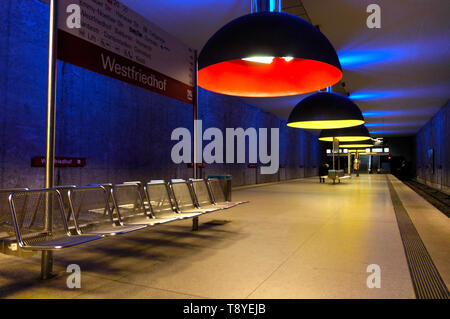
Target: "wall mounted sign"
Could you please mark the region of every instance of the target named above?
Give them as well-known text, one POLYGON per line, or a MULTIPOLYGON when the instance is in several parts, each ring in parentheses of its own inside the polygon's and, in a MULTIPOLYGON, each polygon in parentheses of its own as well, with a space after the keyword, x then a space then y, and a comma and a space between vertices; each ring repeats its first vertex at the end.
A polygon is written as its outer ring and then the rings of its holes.
MULTIPOLYGON (((84 167, 86 164, 86 158, 74 157, 55 157, 55 167, 84 167)), ((34 167, 45 167, 45 165, 46 161, 45 156, 37 156, 32 158, 32 162, 31 166, 34 167)))
MULTIPOLYGON (((206 168, 206 163, 197 163, 197 168, 206 168)), ((193 168, 193 163, 188 163, 187 166, 189 168, 193 168)))
POLYGON ((177 39, 116 0, 60 0, 58 8, 58 39, 57 58, 61 60, 142 88, 188 103, 193 104, 194 70, 194 51, 177 39), (78 5, 81 10, 79 28, 73 24, 73 12, 68 9, 71 4, 78 5))

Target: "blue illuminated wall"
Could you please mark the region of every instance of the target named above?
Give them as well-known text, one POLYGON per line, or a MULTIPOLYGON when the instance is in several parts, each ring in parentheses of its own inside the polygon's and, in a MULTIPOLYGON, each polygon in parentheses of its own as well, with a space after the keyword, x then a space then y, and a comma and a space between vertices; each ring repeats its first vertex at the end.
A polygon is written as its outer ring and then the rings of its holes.
POLYGON ((246 164, 219 164, 209 165, 203 172, 204 176, 211 174, 225 173, 232 174, 236 185, 268 182, 316 175, 319 157, 318 142, 317 137, 303 130, 288 128, 285 121, 281 120, 274 115, 263 111, 260 109, 244 102, 238 98, 215 93, 206 90, 200 89, 199 94, 199 116, 203 122, 203 129, 210 127, 218 127, 225 133, 225 128, 229 127, 246 129, 250 127, 259 128, 280 128, 280 165, 285 167, 280 169, 277 174, 269 175, 263 175, 259 174, 259 168, 248 168, 246 164))
POLYGON ((417 179, 420 181, 436 188, 441 189, 450 194, 450 148, 448 142, 450 134, 449 128, 450 118, 450 102, 448 101, 416 135, 417 179), (433 170, 434 163, 434 172, 433 170))
MULTIPOLYGON (((172 130, 177 127, 192 128, 192 106, 65 63, 58 62, 56 155, 86 157, 87 165, 83 168, 57 168, 55 174, 56 183, 83 185, 91 183, 111 182, 115 183, 130 180, 168 179, 177 177, 188 178, 192 171, 186 164, 174 165, 170 158, 170 150, 174 143, 170 139, 172 130)), ((45 154, 46 87, 48 6, 37 0, 1 0, 0 5, 0 116, 0 188, 15 187, 42 187, 44 183, 44 168, 31 168, 31 157, 45 154)), ((200 116, 204 121, 204 127, 280 127, 280 164, 286 165, 277 175, 258 175, 255 169, 249 169, 246 164, 212 165, 203 170, 203 175, 214 173, 232 173, 234 185, 258 183, 314 175, 318 164, 317 138, 304 131, 287 128, 284 122, 273 115, 265 112, 236 98, 200 90, 200 116)))

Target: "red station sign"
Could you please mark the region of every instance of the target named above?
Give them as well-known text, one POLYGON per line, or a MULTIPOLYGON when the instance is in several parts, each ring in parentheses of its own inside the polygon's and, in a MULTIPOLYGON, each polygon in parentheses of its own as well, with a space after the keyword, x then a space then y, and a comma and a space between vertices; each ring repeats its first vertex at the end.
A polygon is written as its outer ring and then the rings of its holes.
MULTIPOLYGON (((55 157, 55 167, 84 167, 86 164, 86 158, 74 157, 55 157)), ((32 162, 31 166, 34 167, 45 167, 46 161, 45 157, 43 156, 37 156, 32 158, 32 162)))

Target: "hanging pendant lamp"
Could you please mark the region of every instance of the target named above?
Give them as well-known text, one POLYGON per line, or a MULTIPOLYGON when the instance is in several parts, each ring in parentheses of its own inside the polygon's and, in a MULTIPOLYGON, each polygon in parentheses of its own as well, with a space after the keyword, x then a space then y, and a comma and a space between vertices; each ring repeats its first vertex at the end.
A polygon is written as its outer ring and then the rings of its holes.
POLYGON ((349 148, 347 149, 354 148, 369 148, 374 146, 374 143, 370 140, 368 140, 366 141, 351 142, 347 142, 340 144, 339 143, 339 148, 349 148))
POLYGON ((297 104, 289 116, 287 126, 296 128, 313 129, 327 129, 351 127, 364 124, 364 118, 358 106, 348 98, 342 95, 334 93, 322 92, 308 96, 297 104))
POLYGON ((333 137, 335 137, 341 142, 346 142, 361 141, 370 140, 371 138, 370 134, 367 128, 363 125, 358 125, 360 126, 355 126, 351 127, 335 129, 326 129, 321 131, 319 138, 320 141, 331 142, 333 141, 333 137))
POLYGON ((361 153, 362 152, 366 152, 366 151, 365 147, 364 149, 349 149, 348 152, 352 154, 357 152, 361 153))
POLYGON ((256 97, 270 97, 294 95, 312 92, 336 84, 342 77, 342 71, 336 51, 328 40, 318 29, 308 22, 296 16, 287 13, 277 12, 260 12, 243 16, 234 20, 227 24, 214 34, 204 46, 199 56, 198 73, 198 85, 213 92, 237 96, 256 97))

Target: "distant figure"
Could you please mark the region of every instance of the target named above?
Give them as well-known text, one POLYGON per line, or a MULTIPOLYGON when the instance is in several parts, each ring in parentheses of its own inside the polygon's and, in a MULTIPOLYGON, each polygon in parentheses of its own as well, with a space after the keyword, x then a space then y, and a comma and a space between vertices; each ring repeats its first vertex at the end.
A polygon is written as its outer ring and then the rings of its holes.
POLYGON ((325 183, 325 176, 328 176, 328 171, 329 165, 325 163, 326 164, 321 165, 319 169, 319 173, 320 183, 325 183))

